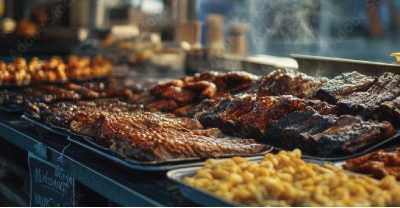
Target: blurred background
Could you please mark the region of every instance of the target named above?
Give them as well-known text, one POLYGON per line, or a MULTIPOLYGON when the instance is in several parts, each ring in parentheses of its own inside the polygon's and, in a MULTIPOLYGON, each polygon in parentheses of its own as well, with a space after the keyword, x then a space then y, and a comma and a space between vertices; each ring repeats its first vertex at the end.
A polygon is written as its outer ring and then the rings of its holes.
POLYGON ((190 50, 202 48, 212 49, 210 54, 233 54, 243 56, 253 56, 261 54, 286 57, 294 53, 337 57, 385 62, 393 61, 389 54, 400 49, 400 0, 244 0, 40 0, 0 0, 0 53, 3 59, 18 56, 35 56, 60 55, 74 53, 88 54, 99 53, 111 54, 116 61, 128 59, 133 62, 148 58, 158 51, 164 51, 163 55, 158 57, 155 62, 171 64, 180 50, 190 50))

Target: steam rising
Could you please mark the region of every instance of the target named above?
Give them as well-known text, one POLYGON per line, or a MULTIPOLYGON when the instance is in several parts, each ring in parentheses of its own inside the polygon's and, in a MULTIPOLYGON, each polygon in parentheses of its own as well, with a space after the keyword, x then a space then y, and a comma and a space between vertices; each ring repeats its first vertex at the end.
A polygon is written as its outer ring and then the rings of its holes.
POLYGON ((313 30, 318 26, 319 18, 318 16, 320 1, 314 0, 247 0, 233 10, 233 22, 245 22, 249 24, 250 31, 249 34, 249 42, 253 49, 252 53, 264 53, 268 50, 267 46, 275 41, 283 42, 283 45, 296 43, 307 44, 318 42, 317 31, 313 30))

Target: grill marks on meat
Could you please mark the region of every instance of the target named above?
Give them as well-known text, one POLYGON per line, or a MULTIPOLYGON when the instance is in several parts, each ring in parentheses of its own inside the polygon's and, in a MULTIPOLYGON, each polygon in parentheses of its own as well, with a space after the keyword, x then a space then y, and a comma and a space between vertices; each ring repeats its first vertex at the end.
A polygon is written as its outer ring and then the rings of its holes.
MULTIPOLYGON (((263 149, 263 145, 259 145, 251 141, 223 136, 217 129, 201 130, 203 129, 188 129, 180 127, 180 125, 173 125, 177 118, 167 121, 169 125, 160 127, 158 123, 154 123, 154 113, 137 112, 128 114, 122 113, 100 117, 100 129, 99 136, 106 139, 114 138, 118 139, 110 147, 126 156, 136 158, 140 160, 153 160, 162 161, 179 158, 206 157, 227 154, 242 154, 257 153, 263 149), (137 124, 138 121, 143 123, 137 124)), ((158 116, 157 119, 163 119, 163 116, 158 116)))
POLYGON ((195 118, 198 118, 203 125, 213 127, 218 127, 231 134, 243 136, 255 136, 259 137, 266 134, 266 130, 269 125, 279 119, 287 116, 291 113, 297 110, 304 110, 307 106, 311 106, 323 114, 330 114, 336 112, 336 107, 320 101, 314 100, 308 100, 297 98, 293 96, 281 96, 277 97, 273 96, 260 96, 253 94, 246 94, 225 99, 220 102, 219 105, 214 108, 208 108, 210 110, 196 115, 195 118))
POLYGON ((211 127, 217 127, 221 129, 226 133, 237 136, 254 137, 269 144, 280 146, 286 148, 299 148, 311 155, 328 156, 345 153, 350 153, 389 137, 395 133, 393 126, 388 122, 383 122, 365 121, 358 117, 347 115, 340 116, 334 115, 338 112, 336 106, 321 101, 302 99, 291 96, 280 96, 278 97, 250 95, 242 95, 229 98, 221 101, 217 107, 207 109, 209 110, 195 115, 203 125, 211 127))
POLYGON ((334 104, 340 99, 345 96, 347 96, 354 92, 365 91, 377 80, 374 77, 365 75, 355 71, 348 73, 344 73, 335 77, 322 85, 322 87, 317 90, 316 95, 317 98, 330 103, 334 104))
POLYGON ((116 102, 108 101, 106 102, 79 102, 75 104, 58 104, 46 107, 42 104, 36 107, 36 112, 40 112, 42 118, 48 122, 57 125, 66 126, 75 133, 85 135, 95 139, 95 141, 110 148, 114 152, 120 155, 140 160, 153 161, 166 161, 179 158, 211 157, 222 155, 243 155, 261 152, 266 146, 258 144, 253 140, 235 138, 224 135, 220 130, 214 128, 206 129, 197 121, 193 119, 176 117, 171 114, 148 112, 121 102, 116 102))
POLYGON ((341 114, 354 114, 363 116, 365 118, 370 118, 384 120, 399 120, 392 118, 386 118, 381 115, 387 115, 382 110, 389 108, 395 110, 397 105, 391 105, 391 101, 397 102, 395 99, 400 96, 400 76, 392 73, 384 73, 367 91, 363 92, 357 92, 350 94, 350 95, 339 100, 338 104, 341 114))
POLYGON ((378 150, 362 156, 348 160, 346 162, 344 166, 345 169, 359 173, 366 174, 378 179, 380 179, 386 176, 390 175, 394 176, 398 180, 400 180, 400 149, 397 149, 393 151, 378 150))
POLYGON ((250 89, 249 93, 256 93, 259 95, 268 96, 291 95, 301 98, 305 98, 310 97, 314 95, 315 91, 329 80, 326 78, 317 78, 309 76, 303 73, 299 72, 295 70, 285 69, 279 69, 281 70, 276 70, 267 75, 263 77, 250 89))
POLYGON ((317 150, 319 153, 319 155, 326 156, 335 153, 339 152, 350 153, 355 152, 360 149, 387 138, 395 134, 395 130, 392 125, 388 122, 365 121, 360 117, 356 117, 348 115, 344 115, 339 117, 337 121, 328 129, 318 134, 311 137, 313 141, 316 141, 317 145, 317 150))
POLYGON ((180 115, 187 115, 190 108, 203 100, 212 98, 226 94, 233 94, 241 92, 250 88, 253 83, 258 79, 258 77, 249 73, 243 72, 230 72, 226 73, 212 72, 205 72, 191 76, 183 77, 182 79, 161 83, 153 87, 150 91, 150 97, 146 98, 142 101, 148 110, 170 112, 180 115))

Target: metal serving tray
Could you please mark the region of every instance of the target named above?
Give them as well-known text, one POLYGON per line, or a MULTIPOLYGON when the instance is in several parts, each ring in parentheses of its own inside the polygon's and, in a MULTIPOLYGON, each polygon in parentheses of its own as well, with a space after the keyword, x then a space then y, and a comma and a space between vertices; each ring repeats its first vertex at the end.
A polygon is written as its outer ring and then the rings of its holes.
MULTIPOLYGON (((197 188, 187 184, 183 182, 183 178, 188 177, 193 177, 196 173, 202 166, 196 167, 190 167, 168 171, 166 176, 171 180, 177 183, 183 196, 195 203, 202 206, 213 207, 238 207, 245 206, 238 203, 226 200, 214 194, 197 188)), ((328 163, 337 167, 341 168, 340 163, 333 163, 309 159, 302 157, 305 161, 309 163, 313 163, 317 164, 321 166, 326 163, 328 163)), ((261 161, 263 157, 255 157, 250 159, 250 161, 257 162, 261 161)), ((357 173, 349 172, 349 173, 357 175, 363 175, 357 173)))
POLYGON ((400 73, 400 64, 390 64, 386 63, 365 61, 349 59, 338 58, 318 56, 292 54, 291 57, 295 59, 298 63, 298 69, 303 72, 309 75, 314 76, 320 76, 333 77, 341 73, 346 72, 357 71, 365 74, 374 76, 378 76, 385 72, 400 73))
MULTIPOLYGON (((21 118, 32 124, 37 128, 57 134, 66 137, 69 141, 78 145, 89 151, 93 152, 101 156, 106 159, 110 160, 125 167, 136 170, 149 171, 165 171, 185 167, 198 166, 202 164, 204 160, 209 158, 184 158, 176 159, 165 161, 141 161, 123 157, 110 151, 108 148, 97 143, 91 138, 86 136, 76 134, 67 129, 55 126, 56 125, 47 124, 25 114, 21 118)), ((265 150, 257 154, 239 155, 245 157, 250 157, 261 156, 267 153, 272 151, 272 147, 266 144, 265 150)), ((217 155, 212 158, 226 158, 231 157, 236 155, 217 155)))

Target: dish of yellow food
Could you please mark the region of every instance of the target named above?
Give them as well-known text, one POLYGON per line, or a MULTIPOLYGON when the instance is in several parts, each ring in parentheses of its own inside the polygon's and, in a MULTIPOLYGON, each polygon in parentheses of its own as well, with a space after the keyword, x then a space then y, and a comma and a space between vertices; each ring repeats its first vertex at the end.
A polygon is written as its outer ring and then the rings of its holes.
POLYGON ((301 151, 295 150, 290 152, 286 151, 282 151, 277 154, 266 154, 261 162, 251 162, 244 158, 238 157, 218 162, 212 159, 207 160, 202 168, 199 169, 193 177, 184 177, 185 183, 205 191, 213 193, 222 198, 248 206, 400 206, 400 184, 396 182, 395 178, 391 176, 387 176, 381 180, 377 180, 370 177, 354 174, 329 164, 321 165, 307 162, 301 159, 301 151))

